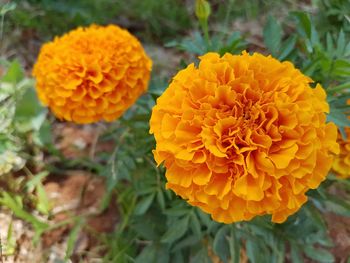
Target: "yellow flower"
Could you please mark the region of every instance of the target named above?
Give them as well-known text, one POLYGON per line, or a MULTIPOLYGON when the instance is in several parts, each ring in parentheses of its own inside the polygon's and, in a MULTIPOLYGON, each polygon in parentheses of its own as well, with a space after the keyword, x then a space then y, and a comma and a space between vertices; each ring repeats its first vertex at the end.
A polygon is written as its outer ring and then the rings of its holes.
POLYGON ((336 141, 338 128, 332 123, 326 123, 326 113, 330 110, 326 100, 326 93, 320 85, 310 88, 311 79, 304 75, 289 62, 280 62, 273 58, 256 53, 251 55, 243 51, 242 55, 226 54, 222 57, 215 53, 209 53, 201 57, 198 69, 193 63, 177 74, 167 89, 158 99, 150 120, 150 132, 154 134, 156 140, 155 159, 158 164, 164 163, 166 169, 167 187, 195 206, 212 215, 214 220, 227 223, 250 219, 258 215, 271 214, 273 222, 283 222, 306 202, 306 190, 317 188, 325 178, 332 164, 333 154, 340 150, 336 141))
POLYGON ((333 163, 333 167, 332 168, 340 178, 344 178, 345 179, 350 178, 350 127, 346 127, 348 128, 345 128, 346 135, 347 137, 343 139, 340 133, 338 135, 338 142, 340 146, 340 153, 335 159, 333 163))
POLYGON ((94 25, 87 28, 79 28, 60 37, 56 37, 53 41, 43 45, 32 73, 36 79, 36 87, 39 99, 46 105, 50 107, 53 112, 58 118, 79 123, 89 123, 101 120, 112 121, 116 119, 137 100, 140 95, 146 91, 149 81, 152 62, 147 56, 140 42, 126 30, 114 25, 110 25, 105 27, 94 25))

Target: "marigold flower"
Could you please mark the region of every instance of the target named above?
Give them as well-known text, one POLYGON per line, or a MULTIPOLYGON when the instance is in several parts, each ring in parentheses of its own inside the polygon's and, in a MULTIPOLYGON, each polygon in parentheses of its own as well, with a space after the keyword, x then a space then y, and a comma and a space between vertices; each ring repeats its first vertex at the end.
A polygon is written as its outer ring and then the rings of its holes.
POLYGON ((348 128, 345 128, 346 136, 348 137, 344 138, 343 139, 340 133, 338 135, 338 142, 340 146, 340 153, 335 159, 333 163, 332 169, 334 170, 339 177, 345 179, 350 178, 350 127, 346 127, 348 128))
POLYGON ((164 163, 166 168, 167 188, 172 190, 190 203, 211 214, 214 220, 227 223, 250 219, 258 215, 271 214, 273 222, 283 222, 290 215, 296 212, 307 199, 305 194, 307 190, 317 188, 324 179, 332 165, 333 153, 340 151, 337 142, 337 127, 332 123, 326 123, 326 115, 329 111, 325 92, 319 84, 314 89, 309 86, 312 80, 304 75, 289 62, 280 62, 273 58, 256 53, 251 55, 243 51, 242 55, 226 54, 222 57, 215 53, 209 53, 201 57, 198 69, 193 63, 178 73, 164 93, 159 97, 153 110, 150 122, 150 132, 154 134, 156 140, 155 159, 158 164, 164 163))
POLYGON ((79 123, 89 123, 101 120, 112 121, 119 117, 126 109, 130 107, 147 88, 150 76, 152 62, 147 56, 140 42, 126 30, 115 25, 103 26, 93 25, 87 28, 79 28, 60 37, 56 37, 53 41, 43 45, 33 71, 35 77, 38 96, 42 103, 50 107, 53 112, 58 118, 79 123))

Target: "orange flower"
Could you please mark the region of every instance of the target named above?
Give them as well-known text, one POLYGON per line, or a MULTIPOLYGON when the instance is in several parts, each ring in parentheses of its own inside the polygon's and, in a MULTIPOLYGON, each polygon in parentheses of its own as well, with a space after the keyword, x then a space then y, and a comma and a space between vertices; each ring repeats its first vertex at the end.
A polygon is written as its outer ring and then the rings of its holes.
POLYGON ((94 25, 87 28, 79 28, 57 38, 43 46, 33 70, 33 74, 36 79, 36 87, 39 98, 44 104, 50 107, 53 112, 58 118, 79 123, 89 123, 101 120, 113 121, 123 114, 148 87, 152 62, 147 56, 140 42, 126 30, 114 25, 110 25, 105 27, 94 25))
POLYGON ((154 151, 155 160, 160 165, 163 161, 166 168, 167 187, 192 204, 211 214, 214 220, 227 223, 250 219, 258 215, 271 214, 273 222, 283 222, 306 202, 306 190, 317 188, 325 178, 332 164, 333 154, 340 150, 336 142, 337 128, 333 123, 326 124, 326 114, 329 110, 324 90, 319 84, 314 89, 310 87, 311 79, 304 75, 289 62, 282 63, 275 59, 257 53, 250 55, 243 51, 242 55, 226 54, 222 57, 215 53, 209 53, 201 57, 198 69, 193 63, 177 74, 168 88, 158 99, 150 120, 150 132, 154 134, 157 145, 154 151))
POLYGON ((345 130, 347 136, 348 137, 343 139, 340 133, 338 135, 338 142, 340 146, 340 153, 335 159, 333 163, 333 167, 332 168, 340 178, 344 178, 345 179, 350 178, 350 127, 346 127, 345 130))

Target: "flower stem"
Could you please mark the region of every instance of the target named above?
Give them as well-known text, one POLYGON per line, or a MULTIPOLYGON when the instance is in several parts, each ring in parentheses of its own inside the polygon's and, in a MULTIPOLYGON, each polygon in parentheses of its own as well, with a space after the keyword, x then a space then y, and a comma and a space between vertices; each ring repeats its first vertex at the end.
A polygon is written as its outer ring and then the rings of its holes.
POLYGON ((204 20, 200 20, 200 25, 203 32, 205 41, 207 46, 207 50, 208 48, 209 50, 211 45, 210 40, 208 26, 208 20, 206 19, 202 19, 204 20))

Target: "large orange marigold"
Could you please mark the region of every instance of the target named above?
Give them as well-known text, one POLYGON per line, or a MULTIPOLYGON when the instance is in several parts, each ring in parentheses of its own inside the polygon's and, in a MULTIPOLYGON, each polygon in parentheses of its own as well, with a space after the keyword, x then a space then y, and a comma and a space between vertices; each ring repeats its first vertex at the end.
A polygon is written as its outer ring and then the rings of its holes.
POLYGON ((345 179, 350 178, 350 127, 346 127, 348 128, 345 128, 346 135, 347 137, 346 138, 342 138, 341 134, 339 133, 338 137, 338 141, 340 146, 340 153, 335 159, 333 165, 333 169, 340 178, 344 178, 345 179))
POLYGON ((43 45, 33 71, 36 81, 36 87, 39 98, 44 104, 49 106, 58 118, 79 123, 89 123, 101 120, 112 121, 119 117, 126 109, 130 107, 147 88, 150 76, 152 62, 147 56, 140 42, 126 30, 114 25, 110 25, 105 27, 93 25, 87 28, 79 28, 60 37, 56 37, 53 41, 43 45))
POLYGON ((332 123, 326 124, 326 114, 329 110, 324 91, 319 84, 314 89, 310 87, 311 79, 304 75, 289 62, 280 62, 273 58, 256 53, 251 55, 243 51, 242 55, 226 54, 222 57, 215 53, 209 53, 201 57, 198 69, 193 63, 177 74, 168 88, 158 99, 150 121, 150 132, 154 134, 157 144, 154 154, 157 164, 164 162, 166 169, 167 187, 192 204, 211 214, 214 220, 227 223, 250 219, 258 215, 271 214, 273 222, 283 222, 290 215, 297 211, 307 199, 305 192, 318 186, 325 178, 332 164, 333 154, 340 150, 336 141, 338 128, 332 123))

